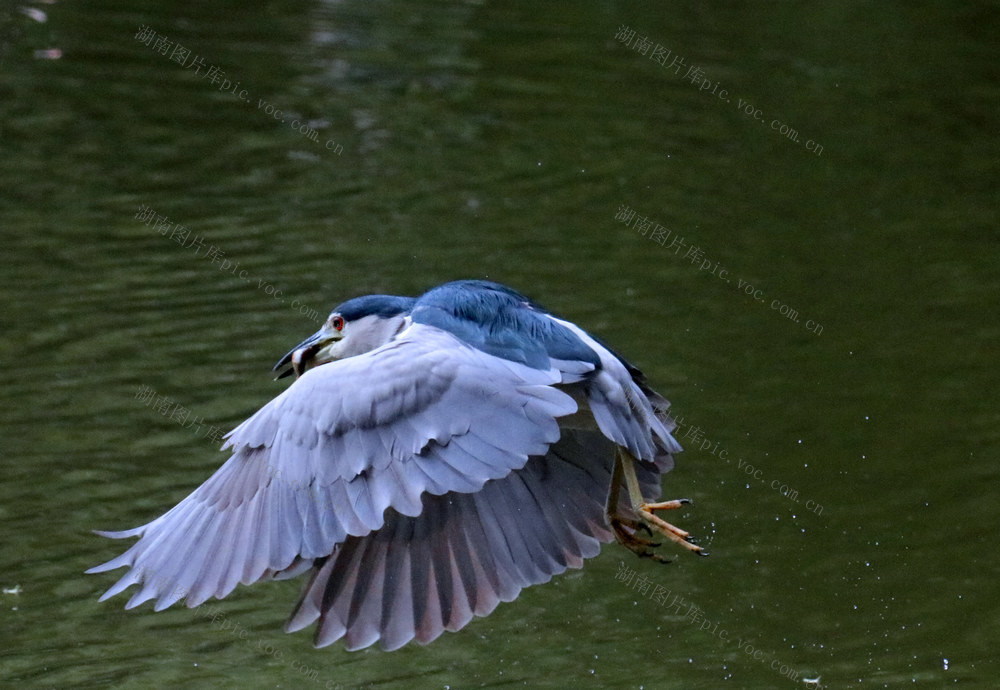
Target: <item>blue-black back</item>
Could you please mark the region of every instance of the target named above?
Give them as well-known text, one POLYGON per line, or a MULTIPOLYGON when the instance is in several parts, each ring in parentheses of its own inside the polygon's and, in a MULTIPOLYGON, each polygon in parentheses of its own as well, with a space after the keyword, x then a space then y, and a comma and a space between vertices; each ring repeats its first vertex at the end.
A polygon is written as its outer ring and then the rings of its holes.
POLYGON ((544 309, 523 295, 505 286, 493 282, 476 280, 463 280, 444 284, 429 291, 417 299, 412 311, 413 321, 446 330, 470 345, 487 353, 539 369, 549 369, 549 358, 589 362, 600 369, 600 361, 597 354, 569 329, 547 317, 544 309))

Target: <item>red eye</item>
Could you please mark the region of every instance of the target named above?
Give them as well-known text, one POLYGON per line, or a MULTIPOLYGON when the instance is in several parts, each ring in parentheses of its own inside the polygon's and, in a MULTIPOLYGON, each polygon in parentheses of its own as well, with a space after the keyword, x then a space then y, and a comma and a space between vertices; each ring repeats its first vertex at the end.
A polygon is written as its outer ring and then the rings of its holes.
POLYGON ((331 324, 334 329, 339 332, 343 329, 344 325, 344 319, 340 316, 334 316, 331 320, 331 324))

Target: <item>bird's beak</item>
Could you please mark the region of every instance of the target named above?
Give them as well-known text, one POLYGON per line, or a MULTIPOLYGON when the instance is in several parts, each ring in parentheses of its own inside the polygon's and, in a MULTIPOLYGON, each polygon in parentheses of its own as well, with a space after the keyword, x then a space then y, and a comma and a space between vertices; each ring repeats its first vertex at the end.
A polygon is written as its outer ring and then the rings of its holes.
POLYGON ((320 330, 302 342, 282 357, 271 370, 276 371, 290 364, 291 366, 280 373, 275 380, 284 378, 294 373, 298 377, 302 375, 308 367, 309 362, 313 359, 318 352, 337 339, 324 328, 320 330))

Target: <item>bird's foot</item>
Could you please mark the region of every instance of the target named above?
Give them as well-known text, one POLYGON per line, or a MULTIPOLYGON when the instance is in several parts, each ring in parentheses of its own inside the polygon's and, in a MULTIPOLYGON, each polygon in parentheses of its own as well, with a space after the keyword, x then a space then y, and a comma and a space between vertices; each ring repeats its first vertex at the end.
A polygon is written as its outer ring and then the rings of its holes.
POLYGON ((667 522, 656 515, 654 511, 677 509, 692 502, 688 499, 678 499, 653 503, 641 503, 638 508, 638 515, 643 525, 651 532, 657 532, 670 540, 699 555, 708 555, 702 547, 692 542, 690 533, 667 522))
POLYGON ((639 529, 651 534, 650 528, 642 521, 620 518, 616 516, 610 516, 609 522, 618 542, 641 557, 649 558, 666 564, 671 561, 654 552, 653 549, 662 545, 637 535, 639 529))
POLYGON ((649 557, 661 562, 671 562, 652 552, 659 544, 635 535, 640 529, 651 535, 658 533, 689 550, 700 555, 709 555, 702 548, 693 542, 689 533, 667 522, 656 515, 655 511, 676 509, 692 502, 688 498, 658 502, 648 502, 643 498, 635 469, 635 459, 622 447, 618 446, 606 510, 607 520, 620 544, 642 557, 649 557), (627 489, 631 511, 626 513, 629 517, 619 516, 619 504, 623 487, 627 489))

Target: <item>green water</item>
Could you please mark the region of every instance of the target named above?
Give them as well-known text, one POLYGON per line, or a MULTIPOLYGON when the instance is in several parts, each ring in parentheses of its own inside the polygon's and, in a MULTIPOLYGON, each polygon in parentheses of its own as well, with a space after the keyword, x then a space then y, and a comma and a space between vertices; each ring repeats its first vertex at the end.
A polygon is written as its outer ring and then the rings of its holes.
POLYGON ((250 8, 232 2, 188 8, 85 2, 28 5, 48 20, 6 4, 0 12, 0 227, 3 242, 0 533, 0 684, 11 687, 620 687, 624 688, 994 686, 1000 628, 997 549, 998 347, 997 115, 1000 13, 993 3, 705 4, 297 2, 250 8), (165 512, 222 463, 217 439, 284 388, 268 368, 343 299, 371 292, 411 294, 460 276, 504 281, 600 336, 630 357, 673 402, 685 451, 664 483, 664 496, 695 499, 677 519, 713 553, 660 566, 611 544, 597 558, 427 646, 391 652, 312 648, 310 634, 281 632, 300 583, 257 584, 196 610, 122 610, 126 597, 96 602, 115 577, 82 573, 121 550, 89 530, 131 528, 165 512))

